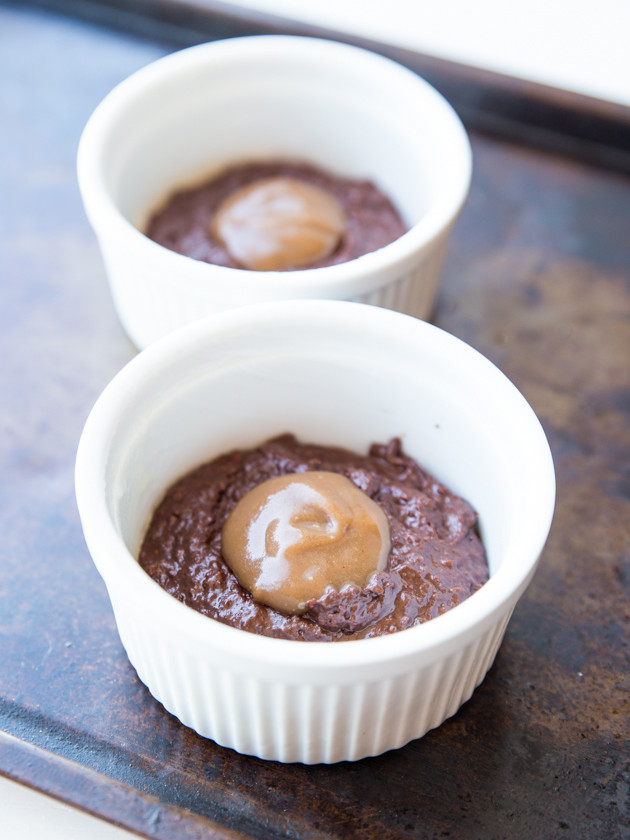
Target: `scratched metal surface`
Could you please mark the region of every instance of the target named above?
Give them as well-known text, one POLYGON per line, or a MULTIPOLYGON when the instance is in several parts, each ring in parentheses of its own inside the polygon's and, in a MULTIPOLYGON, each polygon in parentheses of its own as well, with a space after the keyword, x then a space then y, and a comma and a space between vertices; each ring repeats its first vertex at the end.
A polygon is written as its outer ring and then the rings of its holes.
POLYGON ((78 136, 93 107, 116 82, 170 47, 40 11, 0 5, 1 213, 0 404, 0 772, 147 836, 161 838, 382 838, 621 838, 630 836, 630 571, 629 542, 630 178, 548 153, 474 134, 475 172, 471 194, 453 240, 434 321, 472 344, 495 361, 528 397, 549 435, 558 473, 558 510, 538 574, 516 610, 495 665, 482 685, 455 717, 422 739, 379 758, 327 767, 285 766, 237 755, 195 735, 172 719, 139 683, 120 646, 106 593, 84 546, 74 502, 73 463, 79 434, 92 403, 110 378, 135 353, 114 315, 97 246, 81 209, 74 169, 78 136))

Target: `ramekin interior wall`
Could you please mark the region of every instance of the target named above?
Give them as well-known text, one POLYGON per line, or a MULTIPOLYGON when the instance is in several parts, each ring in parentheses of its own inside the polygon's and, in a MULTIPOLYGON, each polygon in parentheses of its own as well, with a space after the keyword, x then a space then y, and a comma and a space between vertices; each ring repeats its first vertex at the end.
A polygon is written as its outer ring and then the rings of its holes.
POLYGON ((136 555, 147 518, 168 484, 202 461, 235 447, 252 446, 272 435, 290 431, 307 440, 364 450, 370 443, 401 435, 406 450, 478 508, 492 572, 502 563, 512 544, 526 541, 528 510, 532 503, 528 475, 541 467, 517 451, 519 433, 531 437, 532 429, 520 429, 513 402, 521 399, 507 382, 496 390, 503 376, 472 354, 465 362, 469 369, 469 385, 451 356, 449 342, 441 349, 442 336, 429 327, 426 347, 416 341, 416 351, 401 362, 398 334, 376 335, 368 347, 350 325, 339 322, 336 330, 320 330, 315 316, 312 324, 290 322, 253 325, 203 338, 204 362, 193 346, 158 373, 135 383, 125 416, 120 421, 109 452, 107 484, 108 504, 130 551, 136 555), (517 523, 510 511, 522 510, 517 523))
POLYGON ((350 176, 373 178, 394 200, 410 225, 419 220, 440 189, 448 194, 448 183, 460 184, 462 174, 448 172, 439 160, 459 160, 442 147, 449 134, 441 127, 455 118, 435 108, 438 95, 428 87, 419 96, 418 81, 392 65, 393 83, 380 61, 374 66, 372 56, 361 56, 362 71, 320 43, 313 57, 308 49, 294 51, 292 71, 288 74, 282 48, 277 57, 265 50, 247 69, 230 60, 217 60, 201 68, 188 63, 185 56, 174 56, 184 67, 171 76, 156 73, 150 85, 134 79, 123 107, 126 115, 110 131, 103 148, 109 189, 114 201, 132 224, 143 226, 147 213, 177 185, 198 181, 200 176, 233 161, 274 156, 301 158, 350 176))

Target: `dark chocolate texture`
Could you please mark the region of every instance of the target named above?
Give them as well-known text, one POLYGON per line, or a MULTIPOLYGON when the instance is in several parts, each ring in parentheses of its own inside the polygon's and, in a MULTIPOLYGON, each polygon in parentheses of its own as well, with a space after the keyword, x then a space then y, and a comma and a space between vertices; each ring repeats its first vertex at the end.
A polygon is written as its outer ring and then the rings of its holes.
POLYGON ((310 264, 307 268, 316 268, 346 262, 383 247, 401 236, 408 230, 391 202, 371 181, 340 178, 304 163, 288 161, 252 162, 230 168, 200 185, 175 192, 152 216, 145 231, 149 238, 176 252, 204 262, 235 268, 243 268, 230 255, 225 247, 212 232, 212 220, 216 211, 225 199, 244 186, 260 179, 278 177, 296 178, 320 188, 334 196, 340 203, 347 217, 347 225, 338 247, 328 256, 310 264))
POLYGON ((325 641, 367 638, 400 631, 439 616, 469 597, 488 580, 486 554, 477 531, 477 515, 468 503, 451 492, 403 452, 397 438, 385 445, 373 444, 367 456, 341 449, 300 443, 291 435, 280 436, 250 451, 233 451, 197 468, 174 484, 156 509, 141 548, 139 562, 146 572, 174 597, 203 614, 246 631, 287 639, 325 641), (349 586, 339 593, 329 589, 325 596, 308 604, 304 615, 287 615, 259 603, 241 587, 221 555, 221 528, 237 501, 256 485, 270 477, 308 470, 328 470, 344 474, 383 508, 390 523, 392 548, 385 569, 375 574, 365 589, 349 586))

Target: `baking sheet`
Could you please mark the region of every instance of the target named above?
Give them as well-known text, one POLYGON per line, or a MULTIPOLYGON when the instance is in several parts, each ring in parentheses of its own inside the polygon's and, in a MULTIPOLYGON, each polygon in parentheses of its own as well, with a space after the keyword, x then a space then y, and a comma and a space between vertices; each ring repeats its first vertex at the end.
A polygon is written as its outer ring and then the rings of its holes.
POLYGON ((559 483, 556 516, 537 576, 515 611, 496 663, 471 700, 445 725, 400 750, 353 764, 291 767, 239 755, 202 739, 175 721, 141 686, 120 645, 107 595, 84 545, 74 499, 73 462, 80 431, 93 402, 107 382, 135 352, 114 315, 99 251, 80 204, 74 169, 79 134, 92 109, 118 80, 175 47, 161 33, 130 34, 61 14, 25 7, 0 6, 3 135, 0 247, 2 253, 0 559, 0 772, 151 838, 293 838, 616 838, 630 835, 629 637, 630 617, 628 360, 630 356, 630 180, 626 174, 544 146, 516 142, 473 126, 474 176, 470 197, 457 225, 433 321, 484 352, 517 384, 538 414, 552 445, 559 483))

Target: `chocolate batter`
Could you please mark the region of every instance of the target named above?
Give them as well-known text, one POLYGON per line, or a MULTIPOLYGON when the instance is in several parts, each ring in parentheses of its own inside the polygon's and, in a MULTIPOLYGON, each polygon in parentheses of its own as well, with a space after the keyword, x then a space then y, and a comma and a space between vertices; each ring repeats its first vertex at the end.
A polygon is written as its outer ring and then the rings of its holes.
POLYGON ((139 561, 147 573, 172 595, 194 609, 217 620, 254 633, 296 640, 331 641, 367 638, 399 631, 434 618, 462 602, 488 580, 488 568, 484 549, 476 528, 477 516, 469 504, 452 493, 404 453, 397 438, 384 445, 374 443, 365 457, 343 449, 300 443, 291 435, 282 435, 250 451, 233 451, 197 468, 173 485, 155 511, 141 549, 139 561), (256 602, 250 593, 242 588, 221 555, 221 529, 236 502, 257 485, 271 477, 310 470, 325 470, 345 475, 384 509, 390 525, 391 549, 385 569, 376 573, 364 589, 351 586, 307 603, 303 615, 288 615, 256 602))
POLYGON ((270 161, 249 163, 228 169, 216 177, 196 187, 175 192, 150 220, 146 232, 149 238, 174 251, 201 261, 234 268, 243 268, 218 237, 213 222, 216 213, 224 202, 238 190, 261 179, 274 178, 294 178, 322 189, 336 199, 345 213, 346 225, 338 245, 333 252, 298 268, 316 268, 345 262, 381 248, 401 236, 407 229, 391 201, 370 182, 340 178, 304 163, 287 161, 270 161))

